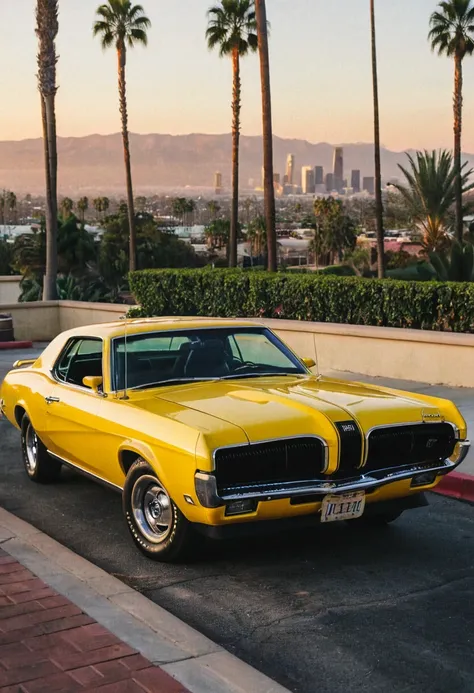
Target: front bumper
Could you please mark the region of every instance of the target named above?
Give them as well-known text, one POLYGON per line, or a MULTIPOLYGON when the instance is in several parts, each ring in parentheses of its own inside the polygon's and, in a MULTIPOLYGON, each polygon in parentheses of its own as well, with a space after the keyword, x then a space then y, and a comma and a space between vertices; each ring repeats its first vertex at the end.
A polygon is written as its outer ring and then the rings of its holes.
POLYGON ((396 482, 412 478, 418 475, 434 473, 438 476, 443 476, 451 472, 462 463, 469 451, 470 441, 458 441, 455 454, 449 459, 432 464, 424 464, 404 466, 367 473, 354 478, 337 481, 325 480, 305 480, 294 482, 266 483, 235 487, 219 492, 216 475, 210 473, 198 471, 195 476, 195 488, 197 497, 201 505, 206 508, 219 508, 230 502, 243 500, 268 501, 309 496, 323 497, 328 494, 344 493, 361 490, 372 490, 396 482))

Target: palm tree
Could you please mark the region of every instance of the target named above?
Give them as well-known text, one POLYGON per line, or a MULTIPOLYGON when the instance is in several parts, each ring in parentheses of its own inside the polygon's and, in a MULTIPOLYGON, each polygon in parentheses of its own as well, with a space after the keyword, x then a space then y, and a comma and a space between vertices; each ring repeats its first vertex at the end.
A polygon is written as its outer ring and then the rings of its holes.
POLYGON ((212 200, 207 203, 207 209, 208 209, 211 220, 215 220, 217 215, 221 208, 219 204, 214 200, 212 200))
POLYGON ((239 201, 239 156, 241 115, 241 87, 240 60, 250 52, 256 52, 258 47, 257 28, 254 7, 254 0, 221 0, 220 4, 211 8, 208 12, 209 24, 206 32, 206 36, 209 49, 219 48, 220 57, 231 57, 233 66, 232 135, 232 192, 231 225, 229 248, 229 266, 234 268, 237 264, 237 244, 239 201))
POLYGON ((438 8, 431 16, 429 38, 432 50, 439 54, 454 58, 455 71, 454 90, 454 165, 456 174, 455 187, 456 222, 456 237, 461 243, 463 236, 462 194, 462 169, 461 158, 463 90, 463 61, 465 57, 474 54, 474 8, 469 0, 447 0, 439 3, 438 8))
POLYGON ((146 17, 142 6, 138 4, 132 4, 131 0, 108 0, 106 4, 101 5, 97 10, 97 18, 93 27, 93 36, 100 36, 103 50, 115 46, 118 58, 118 78, 120 109, 122 124, 122 132, 126 177, 130 242, 130 271, 135 271, 137 256, 135 218, 130 153, 130 149, 128 125, 128 113, 126 89, 126 66, 127 50, 138 44, 147 45, 147 30, 151 25, 150 20, 146 17))
POLYGON ((374 121, 374 146, 375 168, 375 206, 377 247, 378 277, 383 278, 385 274, 385 254, 384 235, 383 212, 381 171, 380 134, 379 102, 378 87, 377 54, 375 12, 375 0, 370 0, 371 41, 372 57, 373 93, 374 121))
POLYGON ((16 213, 17 207, 17 197, 14 192, 9 192, 7 198, 7 204, 10 214, 10 222, 15 222, 16 213))
MULTIPOLYGON (((407 185, 398 184, 394 186, 401 194, 408 208, 415 223, 423 235, 423 245, 427 251, 434 251, 441 250, 449 244, 448 232, 452 226, 452 209, 455 203, 457 192, 457 170, 450 152, 445 151, 417 152, 415 157, 408 155, 409 167, 399 166, 406 179, 407 185)), ((472 171, 466 170, 466 164, 462 167, 461 176, 461 192, 465 193, 474 188, 474 183, 469 182, 472 171)))
POLYGON ((63 221, 67 220, 71 215, 74 205, 74 204, 73 200, 67 197, 64 197, 61 203, 61 209, 62 213, 63 221))
POLYGON ((85 214, 88 209, 89 205, 89 201, 87 197, 85 196, 79 199, 77 203, 77 208, 80 214, 80 218, 83 225, 84 224, 85 218, 85 214))
POLYGON ((37 58, 38 70, 38 84, 41 98, 46 186, 46 261, 43 296, 44 300, 54 300, 57 296, 57 286, 56 282, 57 270, 57 152, 55 99, 57 90, 56 79, 56 70, 57 58, 55 41, 59 30, 58 11, 59 0, 36 0, 36 34, 38 38, 39 46, 37 58))
POLYGON ((275 209, 275 199, 273 165, 273 140, 271 96, 269 50, 268 45, 268 26, 265 0, 255 0, 258 42, 260 61, 262 103, 263 137, 264 183, 264 195, 265 215, 267 234, 268 264, 268 270, 273 272, 277 270, 276 214, 275 209))

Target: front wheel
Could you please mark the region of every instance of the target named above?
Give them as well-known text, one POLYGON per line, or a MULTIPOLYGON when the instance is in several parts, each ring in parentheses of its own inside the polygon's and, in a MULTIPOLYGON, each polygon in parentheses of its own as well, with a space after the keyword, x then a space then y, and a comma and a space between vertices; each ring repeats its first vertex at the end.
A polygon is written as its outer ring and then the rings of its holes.
POLYGON ((172 562, 182 560, 188 556, 192 539, 193 530, 192 526, 172 500, 164 486, 158 479, 152 467, 143 459, 138 459, 131 467, 127 475, 123 491, 123 511, 134 542, 143 554, 154 560, 166 562, 172 562))
POLYGON ((29 417, 25 414, 21 422, 21 441, 23 461, 27 475, 32 481, 45 484, 56 482, 59 478, 62 466, 60 462, 50 457, 46 448, 39 438, 33 426, 29 417))

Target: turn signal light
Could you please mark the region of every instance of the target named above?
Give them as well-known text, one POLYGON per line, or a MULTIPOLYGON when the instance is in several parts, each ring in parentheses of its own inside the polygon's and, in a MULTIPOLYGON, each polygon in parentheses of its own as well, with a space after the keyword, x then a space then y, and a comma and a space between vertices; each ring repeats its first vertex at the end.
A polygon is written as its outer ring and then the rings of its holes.
POLYGON ((229 516, 240 515, 252 513, 256 511, 258 503, 258 501, 254 499, 241 499, 243 500, 231 501, 226 504, 225 516, 229 516))

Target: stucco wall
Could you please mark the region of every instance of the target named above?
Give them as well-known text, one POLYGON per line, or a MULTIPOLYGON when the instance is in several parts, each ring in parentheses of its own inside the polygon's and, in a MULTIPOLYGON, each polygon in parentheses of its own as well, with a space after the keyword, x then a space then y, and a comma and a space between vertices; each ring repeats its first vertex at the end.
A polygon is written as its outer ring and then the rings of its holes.
MULTIPOLYGON (((277 332, 281 338, 301 356, 311 357, 317 360, 320 371, 348 371, 368 375, 403 379, 454 386, 474 387, 474 335, 444 333, 414 330, 303 322, 283 320, 264 320, 266 324, 277 332)), ((48 341, 62 331, 84 325, 118 320, 127 310, 129 306, 119 305, 58 301, 59 302, 0 305, 0 312, 12 313, 16 340, 48 341)))
POLYGON ((0 306, 3 304, 7 304, 16 303, 20 295, 20 282, 23 277, 17 276, 0 276, 0 306))
POLYGON ((51 302, 43 302, 0 304, 0 313, 12 314, 15 339, 19 341, 27 340, 30 341, 48 341, 60 332, 59 311, 59 301, 53 301, 51 302))

